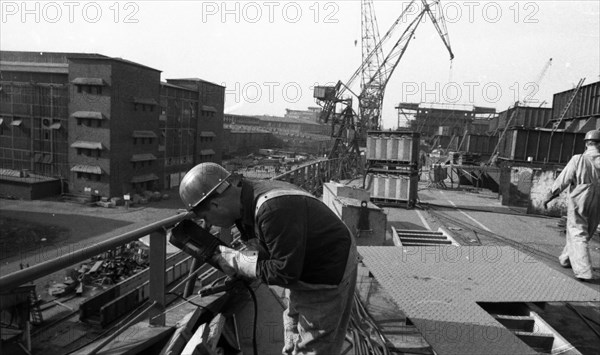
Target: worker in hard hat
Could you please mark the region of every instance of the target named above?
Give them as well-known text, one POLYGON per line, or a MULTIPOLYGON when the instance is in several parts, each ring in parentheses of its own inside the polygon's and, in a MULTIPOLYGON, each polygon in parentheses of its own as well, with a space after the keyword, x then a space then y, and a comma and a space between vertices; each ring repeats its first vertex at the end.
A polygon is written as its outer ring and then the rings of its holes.
POLYGON ((566 244, 559 258, 560 264, 564 267, 571 267, 577 279, 584 281, 592 279, 592 267, 588 244, 600 221, 600 129, 587 132, 584 138, 586 149, 583 154, 573 156, 565 168, 554 182, 549 196, 544 203, 544 207, 547 208, 548 203, 555 198, 565 189, 569 186, 569 194, 567 198, 567 205, 566 244))
POLYGON ((191 169, 183 178, 180 187, 180 196, 186 207, 209 224, 223 227, 238 226, 243 240, 256 240, 266 252, 263 259, 255 252, 241 252, 221 246, 213 259, 225 273, 262 281, 268 284, 281 286, 286 289, 287 307, 283 315, 285 344, 283 354, 340 354, 350 316, 356 280, 357 260, 356 246, 351 232, 335 213, 315 197, 294 185, 281 181, 249 179, 229 172, 216 163, 202 163, 191 169))

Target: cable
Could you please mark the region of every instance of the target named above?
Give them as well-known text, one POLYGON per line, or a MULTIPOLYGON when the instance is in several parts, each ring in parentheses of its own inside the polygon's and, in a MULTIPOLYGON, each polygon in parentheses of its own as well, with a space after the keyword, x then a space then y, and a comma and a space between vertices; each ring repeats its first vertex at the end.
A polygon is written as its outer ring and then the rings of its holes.
POLYGON ((257 332, 258 312, 258 308, 257 299, 255 293, 252 289, 247 282, 243 282, 243 284, 249 292, 252 298, 254 306, 253 330, 253 341, 252 339, 254 355, 258 355, 257 339, 256 330, 257 332))
POLYGON ((207 307, 200 305, 188 299, 177 293, 173 292, 168 292, 167 294, 173 295, 180 299, 197 307, 210 311, 207 307))

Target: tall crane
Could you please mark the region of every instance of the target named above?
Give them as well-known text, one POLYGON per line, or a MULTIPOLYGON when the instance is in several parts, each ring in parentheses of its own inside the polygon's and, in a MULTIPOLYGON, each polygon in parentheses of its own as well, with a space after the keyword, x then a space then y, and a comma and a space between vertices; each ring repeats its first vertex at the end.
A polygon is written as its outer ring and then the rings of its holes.
MULTIPOLYGON (((545 64, 540 72, 536 77, 532 83, 533 84, 539 88, 539 86, 542 80, 545 76, 552 63, 552 58, 550 58, 545 64)), ((529 103, 534 103, 533 101, 528 99, 529 98, 525 98, 522 103, 525 105, 531 104, 529 103)))
POLYGON ((385 59, 382 46, 376 46, 381 42, 375 13, 372 0, 361 0, 361 6, 362 58, 364 65, 361 71, 362 74, 361 97, 359 101, 359 113, 361 117, 374 116, 380 117, 381 113, 382 100, 381 93, 384 87, 385 79, 384 73, 379 70, 385 59))
POLYGON ((331 122, 334 143, 329 155, 329 159, 338 158, 349 158, 348 162, 362 172, 362 168, 359 162, 359 141, 364 141, 367 130, 381 128, 381 111, 385 89, 393 72, 398 65, 408 46, 418 26, 423 20, 425 16, 429 17, 453 60, 454 56, 452 52, 443 14, 440 4, 440 0, 413 0, 404 9, 381 39, 377 40, 378 34, 371 0, 363 0, 362 6, 363 42, 363 62, 346 83, 339 81, 335 86, 319 87, 315 88, 314 96, 323 108, 320 118, 323 123, 331 122), (408 23, 402 34, 396 41, 386 56, 378 56, 383 53, 383 46, 390 41, 400 23, 408 23), (358 76, 362 73, 361 91, 357 94, 351 90, 358 76), (352 107, 352 97, 358 98, 358 103, 360 115, 356 115, 352 107), (417 15, 412 20, 408 19, 411 14, 417 15), (349 91, 351 97, 344 96, 349 91), (337 109, 339 105, 344 106, 339 110, 337 109), (414 11, 416 5, 418 11, 414 11))

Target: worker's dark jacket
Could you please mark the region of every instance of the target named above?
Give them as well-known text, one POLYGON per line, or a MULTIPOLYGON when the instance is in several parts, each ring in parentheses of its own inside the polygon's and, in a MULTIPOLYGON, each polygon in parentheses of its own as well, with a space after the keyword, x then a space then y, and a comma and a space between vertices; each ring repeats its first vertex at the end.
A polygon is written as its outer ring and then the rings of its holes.
POLYGON ((311 284, 337 285, 342 280, 351 244, 351 238, 345 225, 323 202, 308 196, 287 195, 267 200, 254 215, 258 197, 269 191, 280 189, 288 189, 301 190, 295 186, 281 181, 243 179, 241 196, 242 208, 242 219, 235 223, 241 231, 244 239, 257 237, 267 251, 268 257, 258 261, 257 276, 266 283, 288 287, 300 281, 311 284))

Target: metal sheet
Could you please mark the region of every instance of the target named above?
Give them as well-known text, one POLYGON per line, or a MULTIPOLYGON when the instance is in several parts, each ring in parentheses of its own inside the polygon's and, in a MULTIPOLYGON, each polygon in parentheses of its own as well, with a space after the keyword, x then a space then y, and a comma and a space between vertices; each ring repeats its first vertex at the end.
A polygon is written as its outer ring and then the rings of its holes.
POLYGON ((510 247, 490 246, 476 247, 433 246, 400 248, 386 247, 358 247, 364 263, 382 286, 386 289, 397 304, 418 328, 437 354, 532 354, 536 353, 510 332, 479 306, 476 302, 532 302, 555 301, 600 301, 598 291, 584 285, 548 267, 528 254, 510 247))
MULTIPOLYGON (((592 116, 600 114, 600 80, 594 83, 582 86, 565 114, 564 118, 585 117, 592 116)), ((553 119, 555 120, 559 119, 570 99, 574 91, 574 89, 569 90, 554 94, 552 106, 553 108, 553 119)))
POLYGON ((494 136, 480 135, 468 134, 465 142, 464 151, 472 153, 478 153, 484 155, 491 155, 494 150, 498 140, 498 136, 494 136))
POLYGON ((515 161, 527 161, 530 157, 532 162, 566 164, 574 154, 582 154, 585 149, 584 140, 585 133, 579 133, 556 131, 528 129, 509 129, 505 135, 505 139, 501 142, 500 157, 515 161))

